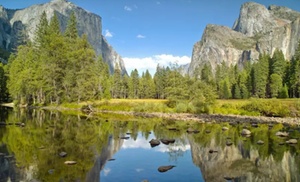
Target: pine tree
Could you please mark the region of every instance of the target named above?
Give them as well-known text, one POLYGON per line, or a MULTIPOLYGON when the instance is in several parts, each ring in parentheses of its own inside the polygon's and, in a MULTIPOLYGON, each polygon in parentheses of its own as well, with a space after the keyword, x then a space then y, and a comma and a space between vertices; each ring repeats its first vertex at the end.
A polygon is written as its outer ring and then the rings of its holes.
POLYGON ((76 17, 74 12, 72 12, 69 19, 66 30, 65 31, 65 36, 69 38, 74 39, 78 38, 77 22, 76 17))
POLYGON ((241 97, 242 99, 241 92, 240 88, 238 84, 235 84, 233 87, 233 98, 236 99, 241 99, 241 97))
POLYGON ((279 98, 288 98, 289 97, 288 92, 288 88, 286 84, 281 88, 281 89, 279 93, 279 98))
POLYGON ((290 88, 291 92, 290 90, 291 97, 296 97, 300 98, 300 40, 297 48, 295 52, 295 54, 291 61, 289 74, 290 88))
POLYGON ((137 99, 139 96, 139 74, 137 70, 138 69, 134 69, 131 73, 130 75, 129 86, 129 98, 132 98, 137 99))
POLYGON ((52 17, 50 22, 49 29, 50 34, 59 35, 61 34, 60 27, 60 23, 58 17, 56 13, 54 13, 53 17, 52 17))
POLYGON ((6 85, 7 81, 7 77, 5 71, 4 65, 0 62, 0 103, 6 102, 8 99, 8 94, 6 85))
POLYGON ((208 84, 213 85, 214 85, 214 81, 212 72, 211 67, 211 65, 207 64, 206 63, 203 67, 203 69, 201 71, 201 80, 208 84))
POLYGON ((269 69, 269 55, 265 54, 261 55, 260 56, 258 62, 254 66, 254 72, 252 80, 253 81, 252 86, 253 84, 253 94, 256 95, 261 98, 265 98, 266 96, 266 86, 268 81, 269 69))
POLYGON ((278 97, 279 91, 281 90, 282 86, 282 80, 281 76, 275 73, 271 75, 270 78, 270 87, 271 97, 274 98, 278 97))
POLYGON ((163 67, 159 67, 161 66, 157 65, 156 72, 154 75, 154 80, 156 91, 156 98, 159 99, 165 99, 166 97, 165 91, 166 87, 166 69, 163 67))
POLYGON ((274 53, 272 58, 270 60, 270 72, 269 70, 270 75, 275 74, 279 75, 282 79, 283 78, 286 66, 287 61, 286 63, 283 52, 280 50, 276 49, 274 53))
POLYGON ((48 44, 49 39, 48 34, 49 36, 49 26, 47 18, 46 12, 44 11, 41 16, 39 23, 37 26, 35 34, 35 38, 34 41, 38 47, 39 46, 42 47, 48 44))
POLYGON ((111 89, 112 95, 112 97, 115 98, 121 98, 122 81, 122 77, 120 68, 119 67, 117 63, 115 66, 115 68, 113 76, 112 91, 111 89))

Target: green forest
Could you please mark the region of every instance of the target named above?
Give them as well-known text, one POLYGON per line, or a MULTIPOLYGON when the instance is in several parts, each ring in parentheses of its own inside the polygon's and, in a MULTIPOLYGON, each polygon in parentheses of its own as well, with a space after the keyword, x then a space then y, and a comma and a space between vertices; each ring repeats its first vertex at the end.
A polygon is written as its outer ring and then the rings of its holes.
POLYGON ((210 65, 206 65, 196 68, 193 76, 181 75, 179 66, 175 64, 167 67, 157 66, 156 72, 153 76, 147 71, 140 74, 135 68, 129 75, 122 75, 119 65, 115 65, 114 74, 110 75, 108 66, 101 56, 97 57, 96 53, 88 42, 86 35, 78 36, 76 17, 73 13, 68 22, 66 30, 62 32, 57 16, 55 14, 48 23, 46 13, 43 13, 36 31, 36 36, 33 42, 27 41, 18 47, 16 51, 9 56, 6 51, 0 50, 0 57, 8 60, 8 64, 0 64, 0 102, 13 101, 17 104, 28 105, 43 105, 115 98, 145 99, 150 98, 155 99, 186 100, 194 104, 210 105, 216 98, 223 99, 247 99, 251 97, 258 98, 300 98, 300 43, 292 60, 285 60, 284 55, 281 50, 276 50, 272 56, 265 54, 260 55, 259 60, 253 63, 246 62, 241 69, 238 65, 229 66, 224 62, 213 71, 210 65))

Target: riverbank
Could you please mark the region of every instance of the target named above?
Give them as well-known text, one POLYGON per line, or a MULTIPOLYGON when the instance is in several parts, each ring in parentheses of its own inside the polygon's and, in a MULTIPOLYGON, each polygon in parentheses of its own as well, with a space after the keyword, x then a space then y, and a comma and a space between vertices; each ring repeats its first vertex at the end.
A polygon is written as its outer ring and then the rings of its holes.
MULTIPOLYGON (((181 102, 174 107, 173 108, 168 106, 167 100, 153 100, 131 99, 133 100, 125 99, 113 99, 111 100, 106 100, 90 102, 74 103, 67 103, 59 105, 41 106, 30 106, 30 108, 36 108, 48 110, 55 110, 70 114, 74 114, 82 111, 84 114, 95 115, 103 113, 118 114, 136 117, 153 118, 161 118, 165 119, 186 121, 207 122, 233 122, 237 123, 240 122, 244 123, 248 122, 253 123, 282 123, 292 125, 300 125, 300 104, 299 99, 259 99, 237 100, 217 100, 217 102, 210 111, 210 113, 202 114, 198 114, 186 112, 187 110, 178 109, 178 106, 188 106, 188 104, 181 102), (286 116, 284 117, 278 117, 280 116, 286 116)), ((14 104, 5 104, 6 106, 10 107, 14 104)))
MULTIPOLYGON (((290 125, 300 125, 300 117, 287 117, 283 118, 277 117, 255 116, 238 115, 230 114, 202 114, 180 113, 174 113, 152 112, 144 112, 126 111, 122 111, 102 110, 95 108, 90 107, 90 108, 84 111, 83 112, 89 115, 95 115, 103 113, 123 115, 136 117, 149 118, 161 118, 170 120, 181 121, 192 121, 206 123, 217 122, 221 122, 244 123, 265 123, 263 124, 270 123, 280 123, 290 125)), ((72 110, 75 111, 81 111, 80 109, 76 109, 64 108, 59 106, 57 107, 43 107, 43 109, 50 110, 56 110, 64 112, 72 110)))
POLYGON ((135 117, 153 118, 157 117, 160 118, 173 120, 186 121, 193 121, 206 123, 211 122, 222 122, 243 123, 279 123, 291 125, 300 125, 300 118, 283 118, 275 117, 253 116, 248 116, 234 115, 212 114, 200 114, 178 113, 145 113, 137 112, 117 111, 97 111, 95 112, 112 113, 119 114, 137 116, 135 117))

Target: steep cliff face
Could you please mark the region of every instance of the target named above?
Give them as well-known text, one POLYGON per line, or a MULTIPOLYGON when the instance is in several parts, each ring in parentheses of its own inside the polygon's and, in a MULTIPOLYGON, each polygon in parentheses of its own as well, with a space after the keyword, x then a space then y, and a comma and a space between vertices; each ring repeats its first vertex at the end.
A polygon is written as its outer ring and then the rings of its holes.
POLYGON ((300 13, 287 8, 272 5, 268 9, 264 6, 253 2, 249 2, 242 5, 239 17, 234 24, 233 28, 231 29, 227 27, 215 25, 208 25, 204 32, 201 40, 194 45, 191 63, 189 69, 189 74, 192 75, 194 71, 198 66, 202 66, 205 64, 211 64, 213 71, 215 70, 217 64, 220 64, 223 60, 229 65, 233 65, 237 64, 242 67, 244 61, 254 61, 258 59, 259 54, 264 52, 272 55, 276 48, 282 50, 287 60, 291 59, 295 52, 300 36, 300 13))
POLYGON ((47 15, 49 21, 55 12, 58 16, 62 30, 63 32, 66 28, 67 24, 70 15, 73 11, 77 18, 77 24, 78 32, 80 36, 86 34, 90 43, 96 51, 97 55, 101 55, 106 62, 110 65, 110 70, 112 74, 116 63, 118 63, 123 73, 126 73, 124 63, 122 59, 105 40, 102 35, 102 28, 101 17, 97 15, 87 11, 71 3, 66 0, 53 0, 50 2, 45 4, 35 5, 24 9, 18 10, 9 10, 4 8, 0 6, 0 47, 10 50, 14 49, 19 43, 23 38, 29 38, 29 40, 33 40, 35 35, 35 31, 40 19, 41 14, 45 11, 47 15))

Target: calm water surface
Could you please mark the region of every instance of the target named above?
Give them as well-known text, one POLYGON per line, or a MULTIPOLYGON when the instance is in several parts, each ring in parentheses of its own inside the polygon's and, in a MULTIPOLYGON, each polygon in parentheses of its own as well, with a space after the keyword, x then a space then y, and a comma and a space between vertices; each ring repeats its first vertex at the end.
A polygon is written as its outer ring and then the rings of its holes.
POLYGON ((97 117, 93 116, 86 117, 78 115, 69 115, 56 112, 34 111, 14 111, 4 108, 0 108, 0 182, 13 181, 86 181, 90 182, 97 181, 130 181, 135 182, 147 181, 151 182, 158 181, 242 181, 300 181, 299 164, 300 166, 299 144, 290 145, 285 143, 290 138, 298 139, 300 130, 296 127, 286 127, 280 124, 271 126, 265 125, 238 124, 232 125, 228 123, 212 124, 204 124, 192 122, 179 122, 156 119, 126 118, 119 116, 102 115, 97 117), (168 145, 162 144, 152 148, 149 143, 150 139, 175 139, 175 142, 168 145), (158 171, 159 166, 175 165, 175 167, 164 173, 158 171), (243 128, 247 128, 252 132, 250 137, 244 137, 240 134, 243 128), (274 134, 279 131, 289 132, 289 137, 279 137, 274 134), (65 165, 64 161, 76 161, 76 165, 65 165), (60 156, 61 151, 68 154, 64 157, 60 156), (187 130, 196 130, 197 132, 188 133, 187 130), (256 144, 260 139, 265 144, 256 144), (221 127, 229 127, 224 132, 221 127), (19 125, 24 122, 24 127, 19 125), (123 140, 122 137, 129 137, 123 140))

